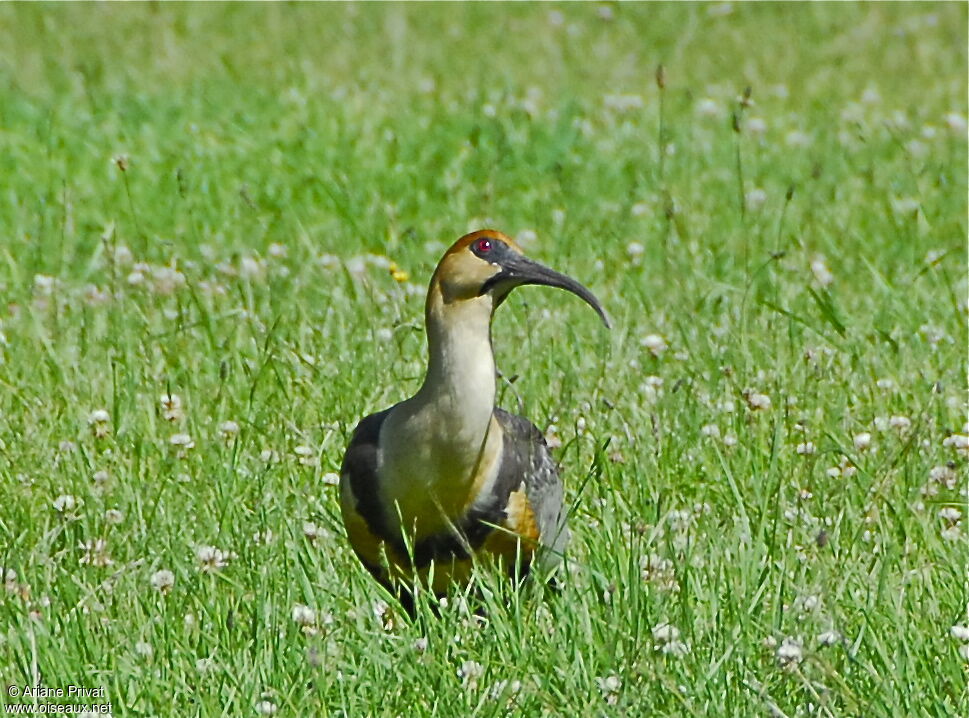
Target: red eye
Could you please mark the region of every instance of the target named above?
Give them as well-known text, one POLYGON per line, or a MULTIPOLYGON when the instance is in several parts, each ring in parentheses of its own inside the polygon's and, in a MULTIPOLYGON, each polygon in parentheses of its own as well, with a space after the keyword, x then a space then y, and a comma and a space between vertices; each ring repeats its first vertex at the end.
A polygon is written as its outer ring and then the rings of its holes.
POLYGON ((473 246, 475 253, 480 254, 486 254, 492 250, 492 242, 488 239, 484 238, 476 241, 473 246))

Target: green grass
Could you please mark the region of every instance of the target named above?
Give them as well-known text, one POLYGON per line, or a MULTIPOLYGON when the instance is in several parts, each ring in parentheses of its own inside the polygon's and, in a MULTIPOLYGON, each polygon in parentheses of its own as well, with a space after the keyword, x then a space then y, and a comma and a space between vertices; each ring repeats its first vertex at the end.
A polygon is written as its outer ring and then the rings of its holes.
POLYGON ((0 23, 0 531, 0 683, 104 689, 115 716, 246 716, 275 705, 279 715, 419 716, 948 716, 968 713, 967 662, 950 628, 967 623, 966 528, 942 509, 966 510, 966 457, 948 436, 966 433, 967 5, 915 3, 706 6, 702 5, 2 5, 0 23), (410 395, 423 375, 422 291, 443 248, 467 230, 484 225, 522 237, 530 254, 589 285, 610 311, 616 328, 606 333, 593 312, 559 291, 523 288, 498 312, 494 335, 502 371, 501 404, 553 429, 573 514, 569 570, 560 596, 533 585, 520 592, 483 572, 479 593, 415 624, 373 614, 381 593, 349 552, 328 473, 336 471, 355 420, 410 395), (222 571, 201 573, 195 550, 208 544, 236 554, 222 571), (166 421, 158 397, 180 396, 185 417, 166 421), (316 610, 316 625, 303 632, 291 614, 298 603, 316 610), (666 621, 680 632, 665 653, 652 631, 666 621), (374 254, 395 261, 412 279, 398 285, 374 254), (786 638, 801 645, 801 659, 781 664, 786 638), (175 575, 167 595, 151 585, 157 570, 175 575), (81 549, 103 538, 110 566, 81 549), (659 334, 669 347, 654 357, 641 340, 659 334), (181 432, 195 441, 182 459, 170 439, 181 432), (750 391, 770 396, 770 409, 753 410, 750 391), (62 494, 77 498, 71 511, 52 507, 62 494), (305 521, 322 527, 316 542, 304 536, 305 521), (890 416, 908 417, 910 427, 884 427, 890 416), (666 65, 665 90, 653 80, 658 63, 666 65), (95 409, 108 411, 108 423, 88 423, 95 409))

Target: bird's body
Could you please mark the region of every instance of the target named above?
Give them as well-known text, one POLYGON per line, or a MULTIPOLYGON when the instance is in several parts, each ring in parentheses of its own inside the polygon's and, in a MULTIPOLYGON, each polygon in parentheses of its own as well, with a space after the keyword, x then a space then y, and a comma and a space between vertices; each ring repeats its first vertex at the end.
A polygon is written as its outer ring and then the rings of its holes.
POLYGON ((425 382, 414 396, 361 421, 352 435, 341 470, 341 508, 350 541, 361 561, 378 581, 400 596, 417 583, 441 595, 450 584, 467 582, 474 560, 486 557, 498 560, 512 573, 525 574, 536 559, 554 562, 567 544, 562 484, 541 432, 531 422, 496 408, 496 371, 489 327, 494 310, 512 288, 528 282, 566 287, 591 303, 605 317, 591 293, 573 281, 526 259, 512 241, 498 232, 485 230, 463 237, 445 255, 431 280, 426 307, 429 360, 425 382))

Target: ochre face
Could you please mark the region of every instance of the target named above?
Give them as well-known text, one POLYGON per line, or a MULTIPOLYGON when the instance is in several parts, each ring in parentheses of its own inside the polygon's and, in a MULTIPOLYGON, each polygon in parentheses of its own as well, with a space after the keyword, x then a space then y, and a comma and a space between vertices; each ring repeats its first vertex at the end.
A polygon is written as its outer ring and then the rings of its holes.
POLYGON ((502 267, 498 261, 499 257, 511 254, 523 255, 522 251, 509 237, 495 230, 480 230, 464 236, 451 247, 442 259, 432 280, 432 290, 436 283, 446 304, 456 301, 475 299, 482 295, 482 291, 488 282, 501 273, 502 267))

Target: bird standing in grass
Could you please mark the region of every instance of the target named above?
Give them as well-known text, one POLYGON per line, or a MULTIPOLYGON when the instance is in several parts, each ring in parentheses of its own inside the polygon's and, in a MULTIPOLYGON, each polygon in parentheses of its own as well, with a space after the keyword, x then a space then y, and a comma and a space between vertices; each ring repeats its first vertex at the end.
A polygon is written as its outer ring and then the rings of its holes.
POLYGON ((594 295, 578 282, 529 259, 511 239, 496 230, 481 230, 462 237, 445 253, 430 281, 425 310, 429 357, 426 378, 415 396, 360 421, 352 436, 341 469, 340 497, 342 514, 351 545, 368 571, 408 606, 416 585, 443 595, 449 585, 467 582, 474 559, 486 557, 500 561, 513 576, 525 575, 536 562, 551 567, 560 559, 568 540, 561 481, 542 434, 530 421, 496 407, 496 370, 491 339, 492 314, 513 288, 526 284, 556 286, 578 295, 596 310, 608 328, 608 317, 594 295))

